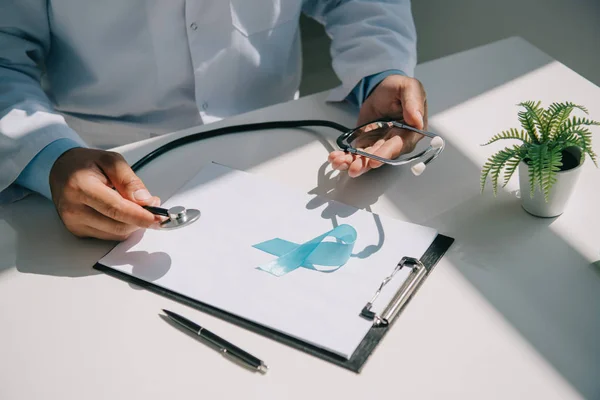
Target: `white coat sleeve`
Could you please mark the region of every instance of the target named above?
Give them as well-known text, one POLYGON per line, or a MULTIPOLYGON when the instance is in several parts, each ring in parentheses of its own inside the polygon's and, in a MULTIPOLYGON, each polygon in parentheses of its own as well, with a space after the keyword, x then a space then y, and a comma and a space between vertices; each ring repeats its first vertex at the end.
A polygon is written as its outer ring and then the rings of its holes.
POLYGON ((42 75, 44 60, 51 46, 46 0, 0 1, 0 193, 5 192, 36 154, 48 144, 58 139, 68 138, 85 147, 84 142, 66 123, 63 117, 54 110, 51 102, 43 90, 40 81, 42 75))
POLYGON ((417 59, 416 44, 416 31, 412 14, 410 0, 304 0, 303 12, 324 25, 327 33, 332 40, 331 46, 332 66, 342 85, 330 92, 329 101, 342 101, 363 78, 388 70, 399 70, 408 76, 413 76, 417 59))

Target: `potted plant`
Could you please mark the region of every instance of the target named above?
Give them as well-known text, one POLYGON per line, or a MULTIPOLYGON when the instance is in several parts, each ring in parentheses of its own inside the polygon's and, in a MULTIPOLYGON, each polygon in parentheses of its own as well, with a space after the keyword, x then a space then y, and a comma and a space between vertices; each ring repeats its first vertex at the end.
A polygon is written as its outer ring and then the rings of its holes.
POLYGON ((568 102, 551 104, 547 109, 541 108, 541 102, 526 101, 518 105, 524 109, 518 112, 518 119, 523 129, 509 129, 493 136, 484 146, 502 140, 515 140, 519 143, 500 150, 491 156, 483 166, 481 174, 481 191, 483 192, 487 179, 491 178, 494 196, 497 195, 499 179, 504 178, 504 188, 518 167, 519 170, 520 189, 522 206, 528 213, 541 217, 555 217, 563 213, 576 183, 587 153, 597 167, 597 157, 592 148, 592 134, 589 127, 600 123, 583 117, 570 116, 576 108, 588 115, 588 110, 583 106, 568 102))

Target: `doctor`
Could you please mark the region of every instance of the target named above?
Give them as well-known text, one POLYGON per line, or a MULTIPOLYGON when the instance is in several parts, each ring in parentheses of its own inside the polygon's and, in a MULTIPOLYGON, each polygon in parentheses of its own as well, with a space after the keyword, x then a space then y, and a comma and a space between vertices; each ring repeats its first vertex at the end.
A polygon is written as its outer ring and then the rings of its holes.
MULTIPOLYGON (((426 120, 425 93, 420 83, 411 77, 416 61, 416 36, 409 0, 127 0, 19 0, 0 3, 0 196, 3 202, 15 200, 32 191, 52 199, 65 226, 75 235, 121 241, 137 229, 154 224, 155 217, 139 205, 159 205, 160 199, 153 197, 119 154, 100 150, 212 121, 295 98, 301 75, 299 20, 301 11, 323 23, 332 39, 333 68, 343 84, 330 93, 330 101, 350 101, 360 107, 359 124, 382 116, 403 117, 407 123, 423 130, 426 120)), ((373 167, 366 159, 334 151, 329 157, 332 166, 356 177, 373 167)), ((368 151, 388 157, 411 145, 412 137, 379 142, 368 151)))

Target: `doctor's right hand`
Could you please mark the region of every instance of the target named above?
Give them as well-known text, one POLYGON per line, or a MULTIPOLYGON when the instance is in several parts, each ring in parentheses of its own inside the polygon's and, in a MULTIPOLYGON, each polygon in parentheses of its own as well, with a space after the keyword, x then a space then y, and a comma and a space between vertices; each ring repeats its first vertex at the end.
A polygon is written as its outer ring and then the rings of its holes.
POLYGON ((159 206, 160 198, 151 196, 145 186, 120 154, 106 151, 81 148, 75 148, 67 151, 58 158, 51 169, 49 181, 53 201, 62 221, 69 231, 80 237, 90 237, 108 240, 124 240, 136 230, 149 227, 160 219, 140 206, 145 205, 159 206))

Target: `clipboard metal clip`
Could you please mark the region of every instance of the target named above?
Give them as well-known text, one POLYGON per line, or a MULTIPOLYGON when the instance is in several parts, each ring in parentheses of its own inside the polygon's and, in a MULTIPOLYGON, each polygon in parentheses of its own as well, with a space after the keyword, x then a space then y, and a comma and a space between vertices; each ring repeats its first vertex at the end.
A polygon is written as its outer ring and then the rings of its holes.
POLYGON ((361 316, 373 321, 374 326, 386 326, 391 323, 411 297, 423 279, 427 274, 427 269, 421 261, 415 258, 409 257, 403 257, 391 274, 383 280, 373 297, 365 306, 361 312, 361 316), (383 311, 379 314, 372 311, 373 304, 380 294, 385 285, 392 280, 396 273, 405 266, 411 267, 411 273, 398 290, 390 302, 383 311))

